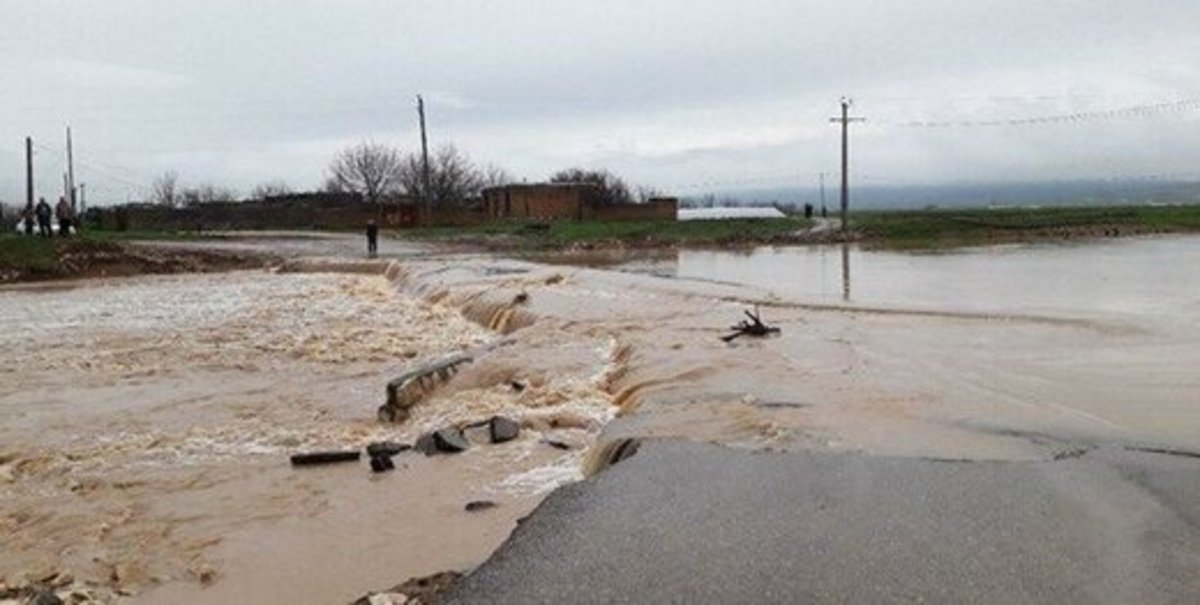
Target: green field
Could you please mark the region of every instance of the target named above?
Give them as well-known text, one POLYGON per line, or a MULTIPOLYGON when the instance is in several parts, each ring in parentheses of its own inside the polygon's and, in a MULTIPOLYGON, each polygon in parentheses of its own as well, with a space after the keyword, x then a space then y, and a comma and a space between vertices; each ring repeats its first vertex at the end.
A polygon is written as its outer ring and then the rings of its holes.
POLYGON ((0 283, 19 275, 22 280, 64 277, 72 273, 60 262, 63 254, 72 250, 80 250, 81 246, 90 249, 100 246, 128 241, 161 241, 195 239, 195 234, 153 231, 115 231, 88 230, 67 238, 54 237, 50 238, 29 237, 11 232, 0 233, 0 283))
POLYGON ((0 274, 9 271, 25 274, 54 275, 59 269, 57 241, 38 237, 27 237, 8 234, 0 235, 0 274))
POLYGON ((1171 232, 1200 232, 1200 205, 1172 206, 1066 207, 1026 209, 978 209, 857 212, 851 215, 851 226, 868 245, 901 249, 933 249, 986 244, 990 243, 1080 237, 1094 237, 1171 232))
POLYGON ((545 224, 504 223, 474 227, 452 228, 419 228, 399 232, 400 237, 432 241, 459 242, 498 248, 518 248, 545 249, 587 244, 618 244, 638 246, 702 246, 747 243, 767 243, 778 240, 785 240, 789 235, 810 225, 807 220, 792 218, 773 219, 748 219, 701 221, 623 221, 619 222, 563 221, 545 224))

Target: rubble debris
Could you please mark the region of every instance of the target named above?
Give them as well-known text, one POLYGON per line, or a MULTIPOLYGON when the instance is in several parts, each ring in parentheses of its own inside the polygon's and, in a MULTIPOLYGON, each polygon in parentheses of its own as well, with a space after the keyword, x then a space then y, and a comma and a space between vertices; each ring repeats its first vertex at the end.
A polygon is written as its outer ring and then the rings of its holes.
POLYGON ((383 441, 381 442, 375 442, 368 444, 366 449, 368 456, 373 457, 383 455, 391 457, 412 449, 411 445, 390 441, 383 441))
POLYGON ((520 393, 524 391, 527 387, 527 385, 520 381, 514 380, 510 382, 510 386, 514 392, 520 393))
POLYGON ((384 454, 370 456, 370 466, 373 472, 378 473, 394 470, 395 469, 395 465, 390 456, 385 454, 384 454))
POLYGON ((386 387, 386 403, 377 410, 378 417, 382 422, 393 423, 403 423, 409 416, 409 408, 418 403, 441 382, 449 380, 461 365, 473 362, 473 356, 466 354, 457 354, 448 356, 413 369, 390 381, 386 387))
POLYGON ((572 450, 572 446, 562 441, 547 438, 543 440, 543 443, 560 450, 572 450))
POLYGON ((292 455, 290 459, 293 466, 311 466, 358 461, 361 457, 361 452, 356 451, 331 451, 304 453, 292 455))
POLYGON ((471 501, 463 508, 468 512, 477 512, 493 508, 499 505, 493 501, 482 500, 478 501, 471 501))
POLYGON ((470 443, 459 428, 448 427, 421 436, 415 443, 414 448, 427 456, 431 456, 440 453, 460 453, 470 448, 470 443))
POLYGON ((761 321, 757 306, 754 312, 747 310, 744 312, 751 321, 742 320, 739 324, 729 327, 734 332, 721 338, 728 343, 739 337, 744 335, 748 336, 763 337, 773 334, 777 334, 781 333, 780 328, 776 327, 768 326, 761 321))
POLYGON ((488 423, 490 441, 494 444, 499 444, 514 440, 519 436, 520 430, 520 426, 517 422, 502 416, 493 416, 488 423))

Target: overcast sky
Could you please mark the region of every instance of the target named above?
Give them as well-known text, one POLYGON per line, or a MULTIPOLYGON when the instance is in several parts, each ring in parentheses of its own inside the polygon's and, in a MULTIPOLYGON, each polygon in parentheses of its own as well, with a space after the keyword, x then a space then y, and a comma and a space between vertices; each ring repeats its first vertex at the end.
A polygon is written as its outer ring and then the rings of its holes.
POLYGON ((318 186, 331 155, 340 147, 366 139, 414 150, 419 145, 414 96, 426 95, 432 145, 453 143, 480 163, 494 163, 531 182, 567 166, 607 167, 635 182, 683 195, 750 186, 814 185, 820 172, 837 173, 839 132, 829 121, 842 94, 854 97, 853 111, 869 121, 853 128, 854 174, 863 184, 898 185, 953 182, 1091 178, 1200 177, 1200 3, 1193 0, 668 0, 567 1, 361 0, 0 0, 0 201, 24 200, 24 136, 35 137, 38 190, 50 197, 61 191, 63 129, 69 122, 74 129, 78 176, 94 202, 122 201, 144 195, 156 174, 175 169, 185 184, 216 183, 247 191, 258 182, 282 179, 298 190, 318 186), (1010 120, 1080 114, 1071 121, 1007 124, 1010 120), (1115 116, 1097 112, 1173 103, 1115 116), (913 124, 930 121, 955 123, 937 128, 913 124))

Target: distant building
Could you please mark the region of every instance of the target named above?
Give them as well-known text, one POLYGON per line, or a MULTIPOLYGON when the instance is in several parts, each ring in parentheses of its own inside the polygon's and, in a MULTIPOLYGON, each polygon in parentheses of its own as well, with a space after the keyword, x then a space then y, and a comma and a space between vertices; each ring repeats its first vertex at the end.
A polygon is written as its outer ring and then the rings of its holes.
POLYGON ((537 184, 515 184, 485 189, 482 193, 484 213, 489 220, 500 220, 511 219, 545 221, 568 220, 591 220, 604 221, 627 220, 675 220, 678 204, 676 198, 656 198, 640 204, 605 204, 600 189, 594 185, 582 183, 541 183, 537 184))
POLYGON ((542 220, 561 220, 565 219, 582 220, 585 207, 599 202, 601 191, 594 185, 578 183, 555 184, 551 183, 540 184, 515 184, 485 189, 482 193, 485 211, 489 219, 498 220, 510 218, 542 220))

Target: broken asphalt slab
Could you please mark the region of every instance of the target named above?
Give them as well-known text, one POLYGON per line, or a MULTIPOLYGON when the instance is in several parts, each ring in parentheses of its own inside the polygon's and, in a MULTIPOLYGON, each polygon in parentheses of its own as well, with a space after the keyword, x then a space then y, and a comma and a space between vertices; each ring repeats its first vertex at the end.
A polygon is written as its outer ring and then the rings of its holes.
POLYGON ((816 453, 763 453, 683 442, 645 441, 637 455, 588 480, 559 489, 538 508, 488 561, 442 595, 448 603, 799 602, 1171 603, 1191 601, 1200 591, 1200 459, 1104 446, 1077 458, 1039 462, 954 462, 816 453))

